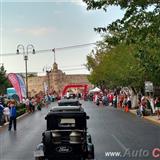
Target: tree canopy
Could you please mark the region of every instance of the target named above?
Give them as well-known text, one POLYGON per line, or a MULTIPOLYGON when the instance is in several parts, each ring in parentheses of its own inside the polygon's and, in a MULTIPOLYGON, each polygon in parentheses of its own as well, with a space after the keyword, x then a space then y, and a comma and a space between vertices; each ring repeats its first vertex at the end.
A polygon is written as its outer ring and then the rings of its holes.
POLYGON ((107 13, 107 7, 113 5, 118 6, 125 11, 124 15, 122 19, 118 19, 107 26, 103 27, 95 28, 95 32, 96 31, 103 34, 103 40, 98 43, 97 46, 95 55, 91 54, 87 56, 87 65, 91 72, 90 81, 91 79, 93 83, 97 83, 101 77, 97 77, 99 72, 103 70, 103 79, 111 81, 108 85, 133 85, 134 87, 143 86, 144 81, 152 81, 156 85, 160 85, 160 49, 159 51, 160 43, 160 0, 134 0, 130 1, 122 0, 83 0, 87 5, 87 9, 104 9, 107 13), (111 69, 111 71, 109 75, 109 65, 111 69), (105 56, 99 56, 100 54, 105 56))
POLYGON ((0 94, 5 94, 6 92, 6 88, 11 86, 6 76, 6 71, 3 65, 0 67, 0 94))

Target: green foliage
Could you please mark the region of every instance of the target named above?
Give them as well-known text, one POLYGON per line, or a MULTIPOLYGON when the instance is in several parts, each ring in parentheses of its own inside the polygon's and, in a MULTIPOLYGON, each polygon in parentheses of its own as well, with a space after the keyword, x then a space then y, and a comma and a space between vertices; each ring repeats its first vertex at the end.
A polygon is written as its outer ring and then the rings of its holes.
POLYGON ((17 105, 17 117, 25 113, 26 113, 26 108, 25 104, 20 103, 20 104, 17 105))
POLYGON ((139 62, 138 61, 134 56, 134 48, 133 46, 129 46, 123 45, 122 44, 104 54, 101 55, 103 55, 101 63, 98 64, 91 73, 90 77, 89 78, 90 81, 95 84, 99 84, 101 82, 105 83, 107 87, 112 88, 116 87, 117 86, 134 86, 135 88, 139 88, 142 84, 143 83, 141 79, 144 74, 144 70, 138 67, 139 62))
POLYGON ((87 3, 87 9, 103 9, 107 12, 107 7, 113 5, 118 6, 125 11, 124 17, 122 19, 118 19, 106 27, 94 28, 98 32, 103 32, 103 39, 97 46, 97 51, 94 56, 90 54, 87 58, 88 62, 87 65, 92 72, 89 78, 93 83, 97 83, 103 80, 104 81, 111 86, 118 86, 130 85, 136 88, 143 87, 144 81, 148 80, 153 82, 156 85, 160 85, 160 49, 159 51, 160 43, 160 0, 134 0, 130 1, 122 0, 82 0, 87 3), (99 54, 107 54, 99 59, 97 59, 97 54, 99 58, 99 54), (88 60, 92 60, 93 64, 88 60), (99 64, 96 66, 95 64, 99 64))
POLYGON ((87 8, 88 10, 91 9, 102 9, 107 10, 107 7, 111 5, 120 6, 122 10, 123 9, 134 7, 140 7, 144 9, 151 5, 156 4, 160 4, 159 0, 82 0, 87 4, 87 8))
POLYGON ((0 94, 5 94, 6 92, 6 88, 10 87, 11 86, 6 76, 6 69, 5 71, 3 64, 0 68, 0 94))

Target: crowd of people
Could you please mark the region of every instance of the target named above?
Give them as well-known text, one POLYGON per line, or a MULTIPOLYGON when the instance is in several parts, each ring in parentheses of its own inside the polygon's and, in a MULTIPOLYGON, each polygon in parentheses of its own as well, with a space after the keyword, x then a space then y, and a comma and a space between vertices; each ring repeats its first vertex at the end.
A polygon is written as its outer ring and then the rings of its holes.
POLYGON ((137 110, 137 115, 141 117, 148 115, 147 110, 148 109, 150 110, 152 115, 155 114, 157 114, 158 118, 159 121, 160 119, 160 97, 157 97, 153 98, 149 96, 142 96, 140 100, 139 98, 139 108, 137 110))
MULTIPOLYGON (((104 106, 112 106, 116 108, 120 108, 124 109, 127 113, 130 108, 131 110, 132 102, 131 96, 129 92, 122 91, 118 92, 108 91, 106 92, 101 92, 91 93, 84 95, 83 95, 79 93, 75 94, 70 94, 68 91, 66 94, 66 98, 71 97, 71 98, 75 98, 76 97, 80 99, 82 98, 85 100, 90 100, 94 102, 97 106, 103 105, 104 106)), ((160 119, 160 97, 153 98, 150 96, 139 96, 138 101, 139 101, 137 107, 137 115, 141 117, 145 116, 149 114, 157 114, 159 121, 160 119)), ((53 94, 38 94, 33 97, 25 98, 23 98, 22 102, 25 106, 27 112, 30 113, 34 112, 36 110, 41 110, 42 107, 48 107, 49 104, 54 101, 59 99, 59 97, 53 94)), ((16 115, 17 117, 16 108, 17 102, 14 100, 7 100, 7 102, 4 102, 0 101, 0 126, 2 126, 4 122, 9 122, 9 128, 7 129, 11 130, 12 126, 12 122, 14 125, 14 130, 16 130, 16 115)))
POLYGON ((50 103, 56 100, 58 98, 54 95, 46 94, 38 94, 33 97, 25 98, 23 98, 21 103, 15 100, 11 99, 4 98, 3 100, 0 100, 0 126, 1 128, 3 124, 7 122, 9 123, 9 127, 8 130, 11 130, 12 126, 12 122, 14 125, 14 130, 16 130, 16 125, 17 109, 18 105, 23 104, 26 111, 26 112, 31 113, 32 113, 36 110, 41 110, 42 107, 48 107, 50 103))
POLYGON ((11 100, 9 101, 8 101, 7 105, 3 106, 5 105, 1 102, 3 101, 0 101, 0 127, 1 127, 3 123, 2 118, 3 114, 4 116, 4 118, 5 122, 9 122, 8 130, 10 131, 12 127, 12 123, 14 127, 15 132, 16 130, 16 121, 17 113, 16 106, 16 102, 15 100, 11 100))
MULTIPOLYGON (((112 91, 109 91, 105 92, 99 92, 91 93, 87 95, 88 99, 92 101, 98 106, 102 105, 105 106, 112 106, 116 108, 120 108, 124 109, 124 111, 128 112, 129 110, 130 108, 131 110, 133 99, 132 101, 131 93, 130 95, 129 91, 124 91, 116 92, 112 91)), ((160 97, 156 97, 154 98, 150 96, 145 96, 139 95, 138 99, 137 108, 137 115, 141 117, 148 115, 152 115, 157 114, 159 120, 160 118, 160 97)))

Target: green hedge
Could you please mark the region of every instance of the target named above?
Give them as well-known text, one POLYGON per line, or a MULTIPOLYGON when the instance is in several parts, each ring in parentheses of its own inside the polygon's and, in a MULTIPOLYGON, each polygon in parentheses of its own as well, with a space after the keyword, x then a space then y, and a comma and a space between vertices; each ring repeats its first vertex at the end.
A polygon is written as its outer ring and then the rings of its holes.
POLYGON ((25 104, 21 104, 21 103, 17 105, 17 117, 23 115, 25 112, 26 114, 26 108, 25 104))

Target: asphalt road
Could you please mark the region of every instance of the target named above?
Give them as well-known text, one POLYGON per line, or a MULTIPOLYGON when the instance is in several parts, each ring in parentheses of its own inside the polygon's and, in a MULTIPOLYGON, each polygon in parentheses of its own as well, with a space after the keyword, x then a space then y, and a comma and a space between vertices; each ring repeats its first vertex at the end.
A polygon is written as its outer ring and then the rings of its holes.
MULTIPOLYGON (((160 126, 154 124, 141 118, 134 116, 129 113, 124 113, 123 111, 110 107, 98 107, 91 102, 83 102, 83 105, 90 118, 88 121, 88 131, 92 136, 92 140, 95 146, 95 156, 96 160, 144 160, 142 159, 149 160, 155 159, 152 154, 156 156, 160 155, 160 150, 154 148, 160 148, 160 126)), ((27 115, 27 116, 17 122, 17 131, 8 131, 7 127, 0 130, 0 160, 34 160, 33 153, 35 149, 37 144, 41 142, 41 135, 45 128, 46 123, 44 119, 45 115, 49 112, 49 108, 43 108, 42 111, 36 111, 35 113, 27 115)), ((56 104, 53 102, 52 106, 56 104)), ((160 158, 155 158, 160 160, 160 158)))

